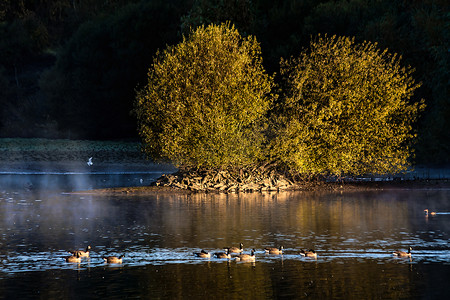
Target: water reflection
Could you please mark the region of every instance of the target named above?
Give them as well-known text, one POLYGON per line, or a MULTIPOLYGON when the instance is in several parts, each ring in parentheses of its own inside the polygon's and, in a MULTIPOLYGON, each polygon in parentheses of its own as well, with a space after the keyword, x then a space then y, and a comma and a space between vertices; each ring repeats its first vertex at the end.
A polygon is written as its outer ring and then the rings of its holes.
POLYGON ((123 172, 118 172, 30 172, 4 172, 0 172, 0 186, 4 191, 21 192, 31 192, 40 193, 43 191, 57 191, 62 192, 86 190, 102 188, 119 187, 140 186, 147 185, 159 178, 164 172, 160 171, 138 172, 123 172))
MULTIPOLYGON (((52 295, 58 288, 71 295, 75 287, 83 287, 95 291, 96 296, 107 296, 110 291, 118 291, 121 297, 137 297, 151 293, 157 297, 179 298, 228 296, 232 298, 256 297, 261 298, 346 298, 357 295, 361 298, 420 298, 434 283, 427 282, 438 272, 444 272, 439 281, 450 279, 449 214, 425 217, 423 208, 450 212, 448 197, 450 192, 445 190, 345 192, 339 193, 288 192, 284 193, 219 195, 215 194, 133 196, 117 197, 83 196, 43 190, 25 191, 5 191, 0 192, 0 279, 9 284, 0 285, 0 294, 7 294, 20 286, 19 281, 31 281, 31 272, 42 281, 64 278, 45 287, 45 294, 52 295), (233 260, 212 258, 208 259, 197 258, 192 253, 204 249, 209 252, 219 251, 226 246, 238 246, 242 241, 246 254, 253 248, 257 250, 255 263, 238 263, 233 260), (63 259, 70 254, 66 250, 81 249, 92 244, 91 257, 78 264, 68 264, 63 259), (126 254, 122 266, 104 264, 101 256, 126 254), (412 260, 392 257, 393 250, 406 250, 410 244, 413 248, 412 260), (267 255, 263 248, 284 246, 284 255, 267 255), (317 260, 300 256, 300 249, 315 249, 318 254, 317 260), (67 280, 76 276, 77 284, 68 285, 67 280)), ((448 292, 446 285, 441 285, 438 294, 448 292)))

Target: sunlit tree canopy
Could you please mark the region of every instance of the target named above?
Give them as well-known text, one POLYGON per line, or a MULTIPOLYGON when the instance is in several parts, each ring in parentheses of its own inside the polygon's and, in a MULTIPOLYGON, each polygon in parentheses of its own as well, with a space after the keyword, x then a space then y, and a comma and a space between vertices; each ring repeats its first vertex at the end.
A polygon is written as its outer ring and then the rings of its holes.
POLYGON ((352 38, 344 37, 319 36, 312 40, 308 51, 302 52, 298 58, 281 61, 281 73, 284 79, 282 101, 279 108, 280 113, 274 129, 276 137, 272 145, 272 155, 280 162, 295 172, 307 175, 339 175, 376 173, 381 174, 404 170, 408 165, 411 152, 411 142, 415 136, 413 125, 423 104, 419 103, 411 103, 411 97, 420 84, 415 82, 411 75, 413 69, 400 65, 401 57, 377 48, 377 44, 369 42, 358 44, 352 38))
POLYGON ((272 102, 271 90, 273 86, 273 78, 268 75, 262 66, 261 51, 258 43, 253 36, 243 38, 235 28, 229 24, 202 26, 193 31, 177 45, 168 47, 157 54, 148 73, 148 84, 137 93, 135 111, 138 119, 140 135, 143 141, 145 151, 151 158, 171 161, 178 166, 189 167, 237 167, 253 164, 263 156, 262 145, 264 141, 263 133, 266 114, 272 102))

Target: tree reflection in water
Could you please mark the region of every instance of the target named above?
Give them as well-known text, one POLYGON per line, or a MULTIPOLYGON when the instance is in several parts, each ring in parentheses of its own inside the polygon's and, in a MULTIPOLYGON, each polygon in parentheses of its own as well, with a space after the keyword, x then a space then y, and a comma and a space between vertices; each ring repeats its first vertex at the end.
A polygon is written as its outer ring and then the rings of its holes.
POLYGON ((450 289, 446 283, 450 278, 450 253, 448 245, 450 220, 448 214, 427 219, 423 214, 424 207, 439 207, 439 211, 450 211, 448 200, 449 191, 403 190, 397 191, 338 192, 302 192, 239 194, 216 194, 125 196, 120 197, 75 195, 20 193, 1 193, 0 198, 0 294, 6 298, 24 298, 34 296, 38 290, 40 297, 91 297, 194 298, 356 298, 373 299, 424 298, 431 292, 433 296, 447 295, 450 289), (244 252, 248 254, 253 247, 257 250, 255 263, 238 263, 234 260, 195 258, 192 253, 201 249, 214 253, 229 245, 238 245, 244 243, 244 252), (90 260, 84 260, 77 266, 69 266, 63 261, 68 249, 82 248, 92 244, 90 260), (104 265, 100 257, 111 254, 126 254, 121 267, 104 265), (397 259, 392 256, 392 251, 406 248, 413 245, 414 251, 411 259, 397 259), (283 255, 265 255, 263 248, 284 245, 283 255), (317 260, 305 258, 300 255, 300 249, 315 249, 318 254, 317 260))

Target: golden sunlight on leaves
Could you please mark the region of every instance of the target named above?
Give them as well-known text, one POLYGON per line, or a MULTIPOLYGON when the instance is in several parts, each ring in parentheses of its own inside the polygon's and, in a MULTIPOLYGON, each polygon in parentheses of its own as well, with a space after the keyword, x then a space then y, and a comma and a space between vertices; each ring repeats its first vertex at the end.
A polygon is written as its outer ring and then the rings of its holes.
POLYGON ((407 167, 411 151, 411 143, 414 137, 411 125, 416 121, 419 111, 423 109, 423 103, 410 103, 409 99, 420 85, 411 77, 412 70, 401 66, 399 57, 377 49, 377 44, 366 42, 357 45, 353 39, 346 37, 323 37, 319 35, 311 44, 311 51, 303 52, 299 57, 281 61, 281 73, 284 77, 284 96, 280 106, 281 115, 272 146, 273 151, 272 155, 295 172, 306 175, 354 175, 372 173, 382 174, 401 171, 407 167))
POLYGON ((266 74, 262 66, 261 49, 255 38, 251 37, 243 38, 234 27, 228 24, 201 26, 195 30, 178 45, 172 46, 157 54, 153 64, 149 71, 147 86, 138 92, 136 100, 136 113, 139 123, 139 131, 144 143, 147 154, 156 159, 169 160, 179 166, 194 167, 239 167, 254 163, 264 155, 261 149, 265 139, 263 133, 266 115, 272 101, 271 90, 273 86, 273 78, 266 74))

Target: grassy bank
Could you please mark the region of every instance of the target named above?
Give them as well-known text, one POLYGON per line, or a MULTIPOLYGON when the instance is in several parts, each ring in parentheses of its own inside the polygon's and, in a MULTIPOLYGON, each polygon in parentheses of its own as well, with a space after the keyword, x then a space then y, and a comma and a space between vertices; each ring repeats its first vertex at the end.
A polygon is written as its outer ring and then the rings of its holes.
POLYGON ((0 172, 30 172, 39 171, 62 172, 105 172, 112 171, 143 172, 157 170, 162 170, 165 172, 172 172, 176 170, 173 166, 166 164, 155 164, 151 161, 146 159, 141 151, 139 142, 121 141, 99 141, 77 140, 32 139, 12 138, 4 138, 0 140, 0 172), (89 166, 87 163, 92 156, 93 165, 89 166))
POLYGON ((19 138, 4 138, 0 140, 0 161, 7 161, 11 162, 18 161, 32 161, 36 162, 45 161, 73 161, 86 160, 90 157, 94 157, 100 159, 104 162, 145 162, 145 158, 140 150, 140 143, 136 142, 118 141, 98 141, 76 140, 25 139, 19 138))

